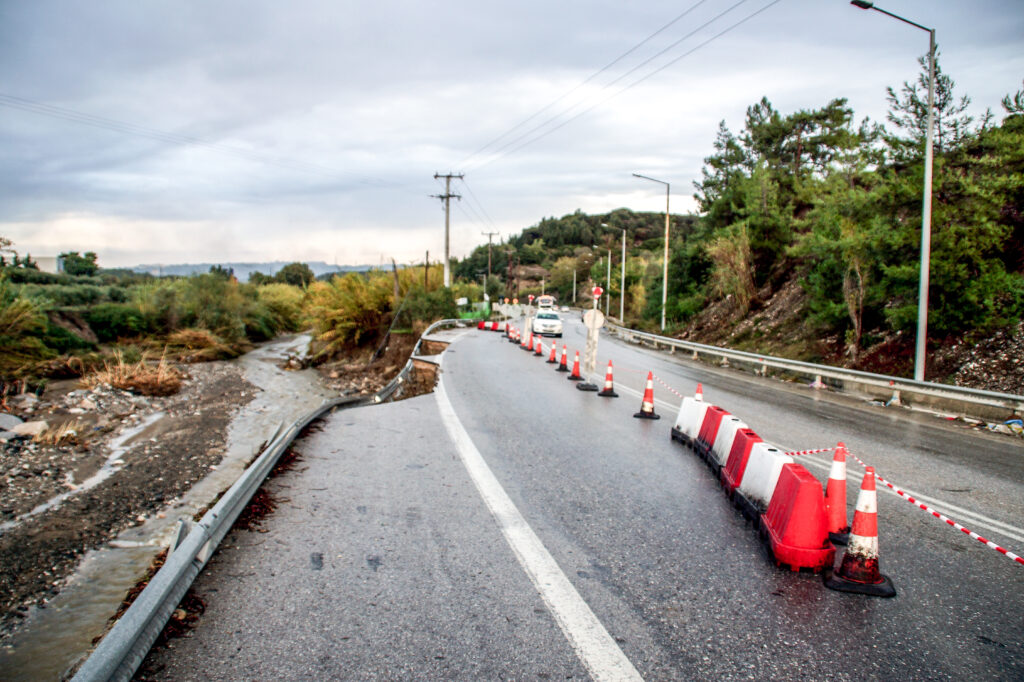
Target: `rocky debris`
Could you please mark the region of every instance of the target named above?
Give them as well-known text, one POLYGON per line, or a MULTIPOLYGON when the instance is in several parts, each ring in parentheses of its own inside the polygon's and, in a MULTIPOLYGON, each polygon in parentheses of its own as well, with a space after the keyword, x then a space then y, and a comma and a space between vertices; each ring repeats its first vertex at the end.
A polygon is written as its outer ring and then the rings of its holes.
POLYGON ((22 419, 11 414, 0 412, 0 430, 8 430, 17 425, 23 423, 22 419))
POLYGON ((149 398, 103 385, 81 390, 73 381, 52 382, 41 396, 26 394, 7 397, 9 415, 30 422, 45 422, 49 426, 34 438, 22 437, 0 443, 0 524, 9 524, 0 533, 0 615, 0 642, 32 603, 42 603, 58 591, 65 576, 73 570, 81 555, 161 510, 207 475, 222 459, 232 413, 253 398, 257 389, 242 378, 242 369, 226 361, 191 365, 179 394, 149 398), (81 484, 105 466, 112 470, 108 479, 87 490, 81 484), (65 493, 72 493, 63 502, 46 511, 30 516, 23 515, 65 493), (119 435, 124 441, 116 453, 110 445, 119 435))
POLYGON ((24 422, 11 427, 10 431, 17 435, 23 436, 34 437, 38 436, 44 432, 48 427, 48 423, 43 420, 36 420, 32 421, 24 422))
POLYGON ((1024 393, 1024 321, 1014 327, 999 331, 991 337, 975 343, 961 341, 951 347, 951 354, 959 359, 959 369, 954 376, 955 385, 1020 395, 1024 393))

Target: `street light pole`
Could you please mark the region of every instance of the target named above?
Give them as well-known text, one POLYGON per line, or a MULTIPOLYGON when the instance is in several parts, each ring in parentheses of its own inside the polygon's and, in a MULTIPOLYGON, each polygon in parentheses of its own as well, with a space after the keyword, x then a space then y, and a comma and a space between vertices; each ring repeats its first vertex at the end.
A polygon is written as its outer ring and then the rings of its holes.
POLYGON ((670 183, 633 172, 633 176, 665 185, 666 191, 665 229, 664 238, 663 273, 663 285, 660 330, 665 331, 666 321, 667 289, 668 271, 669 245, 670 211, 669 213, 670 190, 670 183))
POLYGON ((873 3, 866 0, 851 0, 851 4, 861 9, 874 10, 929 33, 929 68, 926 143, 925 154, 924 185, 922 203, 922 223, 917 334, 915 356, 914 378, 918 381, 924 381, 927 352, 926 345, 927 337, 929 280, 930 276, 930 251, 932 204, 935 72, 935 29, 929 28, 877 7, 873 3))
POLYGON ((610 297, 611 299, 610 290, 611 260, 611 252, 610 248, 607 250, 608 254, 607 272, 606 279, 606 284, 608 295, 606 298, 606 310, 605 315, 608 316, 610 307, 610 297))
POLYGON ((626 230, 624 227, 622 233, 622 255, 620 267, 621 267, 620 294, 620 324, 624 324, 624 306, 625 284, 626 249, 626 230))

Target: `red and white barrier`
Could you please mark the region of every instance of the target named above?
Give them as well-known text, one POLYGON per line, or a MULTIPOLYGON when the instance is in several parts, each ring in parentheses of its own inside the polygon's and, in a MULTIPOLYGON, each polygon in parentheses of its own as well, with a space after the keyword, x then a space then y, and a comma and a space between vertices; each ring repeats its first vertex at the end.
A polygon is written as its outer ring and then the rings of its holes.
POLYGON ((761 516, 761 531, 769 542, 771 550, 777 564, 789 566, 792 570, 809 569, 815 572, 832 567, 835 559, 835 549, 829 539, 822 487, 819 481, 800 464, 792 463, 783 465, 766 512, 761 516))
POLYGON ((685 397, 682 403, 675 423, 672 429, 672 438, 683 443, 688 446, 692 445, 698 433, 703 422, 705 413, 710 405, 697 398, 685 397))
POLYGON ((764 441, 750 428, 737 429, 733 444, 725 464, 720 473, 720 480, 727 495, 731 499, 735 490, 742 480, 745 473, 750 453, 754 445, 764 441))
POLYGON ((724 418, 719 426, 717 436, 712 445, 709 459, 709 463, 719 468, 724 466, 730 454, 737 432, 741 429, 749 429, 748 425, 735 416, 731 415, 724 418))
POLYGON ((765 442, 753 444, 742 480, 736 490, 736 502, 747 518, 754 520, 766 509, 774 493, 783 465, 793 463, 793 458, 783 454, 781 450, 765 442))

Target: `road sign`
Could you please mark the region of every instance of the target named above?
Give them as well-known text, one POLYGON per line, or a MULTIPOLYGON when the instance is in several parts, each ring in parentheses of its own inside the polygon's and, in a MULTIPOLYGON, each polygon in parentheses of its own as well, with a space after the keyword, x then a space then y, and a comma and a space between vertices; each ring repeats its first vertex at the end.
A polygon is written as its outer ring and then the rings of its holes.
POLYGON ((596 369, 598 342, 599 335, 598 330, 603 326, 605 317, 601 311, 593 308, 585 313, 583 318, 587 331, 586 346, 583 360, 584 362, 584 373, 589 377, 593 376, 596 369))
POLYGON ((535 297, 533 294, 529 294, 531 295, 528 295, 528 301, 532 303, 535 297))
POLYGON ((604 290, 599 286, 595 286, 592 290, 592 294, 594 298, 598 298, 599 297, 603 294, 604 290))

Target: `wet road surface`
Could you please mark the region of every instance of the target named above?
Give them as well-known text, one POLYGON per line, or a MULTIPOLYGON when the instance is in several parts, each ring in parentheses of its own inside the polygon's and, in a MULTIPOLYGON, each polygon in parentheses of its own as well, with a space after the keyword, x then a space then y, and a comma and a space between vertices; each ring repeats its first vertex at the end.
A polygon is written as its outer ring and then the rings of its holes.
MULTIPOLYGON (((679 398, 656 385, 658 421, 633 420, 648 369, 678 392, 690 393, 700 380, 707 400, 737 414, 766 440, 789 449, 828 447, 842 440, 881 475, 926 497, 955 519, 1019 553, 1024 544, 1024 450, 1019 441, 964 432, 926 416, 886 411, 794 386, 723 372, 601 338, 598 367, 615 360, 617 400, 578 391, 553 366, 490 333, 473 331, 460 336, 444 355, 441 392, 399 403, 337 413, 301 444, 303 466, 271 482, 288 501, 266 522, 268 533, 233 533, 196 585, 208 608, 195 631, 146 663, 164 679, 295 678, 383 679, 618 678, 631 672, 606 667, 618 651, 644 679, 931 679, 935 678, 1022 679, 1024 670, 1024 568, 890 494, 879 492, 880 567, 895 583, 899 596, 886 600, 827 591, 818 576, 779 569, 767 557, 750 525, 731 507, 704 463, 668 437, 679 398), (596 653, 571 617, 579 605, 547 590, 563 577, 600 629, 596 653), (555 577, 536 568, 517 537, 532 534, 561 574, 555 577), (465 442, 478 455, 499 489, 483 483, 465 442)), ((584 346, 579 324, 567 324, 565 341, 571 354, 584 346)), ((830 453, 803 461, 823 481, 830 453)), ((861 471, 851 461, 849 507, 854 504, 861 471)))

